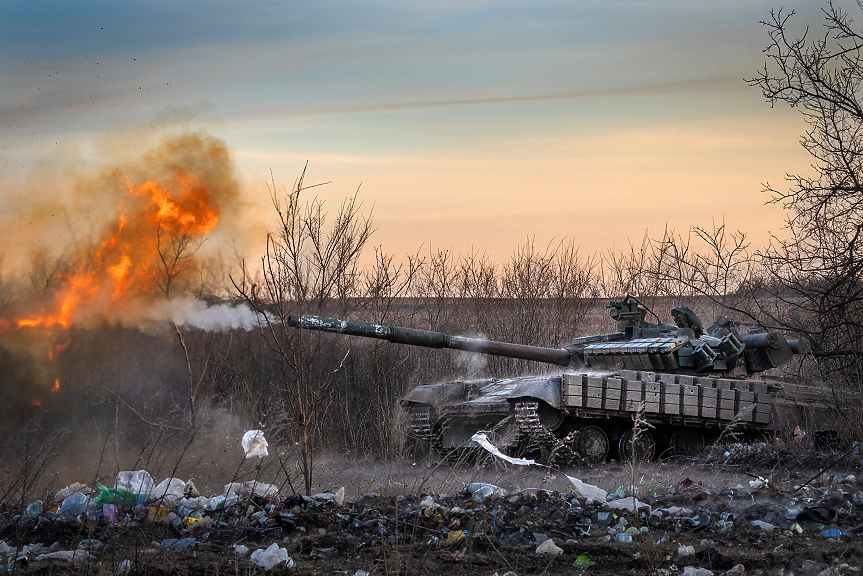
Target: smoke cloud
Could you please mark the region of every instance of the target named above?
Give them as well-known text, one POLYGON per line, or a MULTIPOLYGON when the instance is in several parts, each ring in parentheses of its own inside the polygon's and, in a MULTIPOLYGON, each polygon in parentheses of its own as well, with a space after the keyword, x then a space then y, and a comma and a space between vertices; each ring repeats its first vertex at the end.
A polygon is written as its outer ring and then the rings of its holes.
POLYGON ((244 304, 231 305, 226 304, 209 305, 204 301, 188 298, 178 298, 164 301, 145 308, 147 319, 154 322, 169 321, 181 326, 193 327, 207 331, 224 331, 232 329, 252 330, 266 323, 268 319, 244 304))
POLYGON ((233 226, 238 212, 240 190, 230 152, 224 141, 202 132, 188 132, 165 137, 135 159, 120 159, 88 173, 79 170, 68 190, 19 198, 14 210, 5 212, 4 219, 15 221, 5 228, 17 232, 14 242, 7 242, 6 264, 18 264, 22 285, 3 314, 8 328, 19 329, 43 327, 59 330, 114 321, 127 325, 135 318, 145 322, 177 318, 179 323, 212 329, 254 326, 254 315, 247 309, 224 305, 211 310, 204 304, 182 297, 191 292, 224 295, 226 265, 219 252, 220 239, 235 237, 233 226), (24 259, 15 250, 27 253, 24 259))

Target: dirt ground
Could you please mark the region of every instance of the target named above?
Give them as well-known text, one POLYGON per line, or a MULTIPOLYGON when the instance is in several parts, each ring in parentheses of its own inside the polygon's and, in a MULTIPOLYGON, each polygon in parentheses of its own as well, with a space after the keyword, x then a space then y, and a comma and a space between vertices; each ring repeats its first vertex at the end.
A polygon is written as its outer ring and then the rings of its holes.
POLYGON ((14 519, 15 510, 7 506, 2 512, 7 524, 0 532, 0 539, 16 550, 4 568, 15 574, 116 574, 123 561, 128 559, 129 574, 354 574, 361 570, 373 574, 602 574, 696 574, 696 568, 715 574, 807 574, 829 576, 858 573, 863 560, 863 460, 855 453, 786 452, 751 446, 722 450, 693 461, 628 464, 610 463, 561 471, 503 465, 488 460, 457 466, 412 461, 356 462, 333 457, 320 461, 315 489, 332 493, 344 485, 346 499, 341 505, 325 496, 311 501, 284 490, 277 501, 254 498, 230 509, 213 514, 209 526, 183 528, 147 519, 147 506, 127 509, 114 527, 99 515, 62 520, 48 512, 28 524, 14 519), (82 562, 38 559, 39 553, 23 554, 23 545, 43 545, 44 550, 73 550, 83 539, 97 540, 104 545, 82 562), (286 550, 295 566, 280 564, 268 572, 234 550, 237 543, 257 551, 275 542, 286 550), (609 492, 608 502, 591 502, 575 489, 568 475, 609 492), (484 499, 465 488, 472 482, 484 482, 504 489, 484 499), (538 543, 549 537, 561 551, 557 556, 537 553, 538 543), (164 543, 166 539, 192 538, 190 547, 176 551, 164 543), (620 508, 633 495, 635 511, 620 508))

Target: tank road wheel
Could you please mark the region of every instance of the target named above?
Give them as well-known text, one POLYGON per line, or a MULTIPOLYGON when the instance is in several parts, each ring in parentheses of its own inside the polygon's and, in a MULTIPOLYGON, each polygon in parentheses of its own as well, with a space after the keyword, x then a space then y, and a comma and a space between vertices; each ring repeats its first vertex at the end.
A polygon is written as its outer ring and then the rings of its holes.
POLYGON ((650 461, 654 456, 656 447, 656 443, 651 435, 648 431, 643 431, 639 433, 637 438, 633 443, 633 437, 634 433, 633 429, 629 429, 622 434, 619 441, 618 448, 621 459, 625 461, 650 461))
POLYGON ((704 433, 700 430, 689 428, 682 428, 675 431, 672 435, 670 441, 670 451, 672 456, 687 457, 694 457, 701 453, 707 444, 704 433))
POLYGON ((587 426, 580 429, 576 435, 573 448, 578 455, 586 462, 592 464, 596 464, 604 462, 608 456, 610 444, 608 437, 602 429, 596 426, 587 426))

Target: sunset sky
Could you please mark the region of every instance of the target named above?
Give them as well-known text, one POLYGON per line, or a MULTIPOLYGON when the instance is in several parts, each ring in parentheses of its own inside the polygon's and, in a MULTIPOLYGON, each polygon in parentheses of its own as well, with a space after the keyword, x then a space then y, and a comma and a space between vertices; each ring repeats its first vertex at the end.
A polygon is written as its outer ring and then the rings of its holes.
POLYGON ((759 90, 745 84, 763 64, 767 33, 759 23, 773 8, 796 9, 796 25, 821 26, 820 2, 744 0, 701 1, 361 2, 188 2, 6 1, 0 4, 0 206, 27 226, 25 204, 66 197, 71 176, 147 149, 162 134, 202 129, 226 141, 233 151, 243 185, 249 236, 261 235, 272 220, 266 185, 272 169, 276 182, 289 187, 308 160, 307 183, 332 182, 314 190, 333 208, 355 191, 378 225, 372 242, 397 255, 431 247, 484 252, 501 262, 530 237, 541 243, 572 238, 588 252, 623 246, 668 226, 680 231, 721 221, 747 232, 755 245, 765 244, 770 232, 781 234, 782 208, 765 205, 764 181, 781 187, 785 172, 807 172, 810 160, 797 142, 805 126, 795 110, 766 105, 759 90))

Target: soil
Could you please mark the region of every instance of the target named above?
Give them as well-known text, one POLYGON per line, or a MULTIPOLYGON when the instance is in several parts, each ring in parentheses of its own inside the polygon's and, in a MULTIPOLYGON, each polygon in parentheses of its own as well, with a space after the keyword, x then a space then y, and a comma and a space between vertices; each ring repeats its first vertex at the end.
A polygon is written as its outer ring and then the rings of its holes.
MULTIPOLYGON (((122 560, 130 560, 131 574, 355 574, 359 569, 374 574, 550 574, 681 574, 685 567, 703 568, 720 575, 740 564, 734 574, 822 574, 855 574, 863 562, 863 482, 863 461, 856 454, 780 453, 758 446, 729 449, 694 461, 633 464, 611 463, 564 472, 501 466, 488 461, 455 467, 427 462, 342 462, 336 457, 323 462, 318 471, 318 487, 347 486, 344 505, 292 495, 275 503, 256 499, 215 517, 208 527, 177 529, 163 522, 149 522, 146 508, 127 510, 119 526, 110 526, 103 517, 60 520, 49 512, 31 523, 11 522, 0 533, 0 538, 14 548, 36 543, 72 551, 82 539, 97 539, 105 546, 79 565, 60 560, 36 560, 36 554, 7 566, 16 574, 115 574, 122 560), (658 513, 615 511, 609 505, 589 502, 572 490, 566 474, 623 496, 632 495, 658 513), (267 572, 233 550, 239 542, 254 551, 275 542, 286 549, 295 566, 279 565, 267 572), (479 503, 464 486, 474 481, 489 482, 509 492, 479 503), (167 538, 195 538, 196 547, 174 551, 160 544, 167 538), (547 537, 563 550, 557 557, 537 553, 538 541, 547 537), (615 531, 628 528, 632 542, 617 542, 615 531), (822 531, 838 527, 840 537, 824 537, 822 531), (584 567, 573 566, 586 557, 594 564, 584 567), (773 526, 767 530, 751 522, 764 521, 773 526), (250 512, 263 512, 257 521, 250 520, 250 512)), ((2 515, 9 521, 15 511, 7 506, 2 515)))

